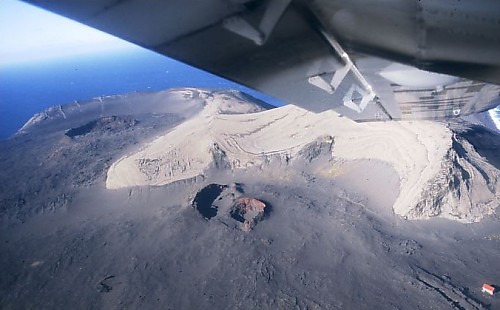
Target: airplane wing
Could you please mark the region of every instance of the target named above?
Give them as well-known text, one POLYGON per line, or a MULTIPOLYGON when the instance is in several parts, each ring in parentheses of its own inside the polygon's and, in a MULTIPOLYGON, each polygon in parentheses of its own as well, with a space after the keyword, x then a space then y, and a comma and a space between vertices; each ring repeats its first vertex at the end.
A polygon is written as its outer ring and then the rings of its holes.
POLYGON ((500 32, 500 1, 485 0, 478 4, 477 0, 391 0, 379 1, 357 0, 80 0, 26 0, 30 3, 109 33, 146 48, 302 107, 315 112, 332 109, 356 121, 371 121, 395 119, 443 119, 485 111, 500 104, 500 32))

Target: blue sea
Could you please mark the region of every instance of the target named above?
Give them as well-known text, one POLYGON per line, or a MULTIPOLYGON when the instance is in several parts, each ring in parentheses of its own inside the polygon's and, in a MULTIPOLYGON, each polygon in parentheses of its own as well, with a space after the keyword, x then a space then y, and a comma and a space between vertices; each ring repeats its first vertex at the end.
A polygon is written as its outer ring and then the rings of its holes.
MULTIPOLYGON (((4 139, 15 133, 30 117, 50 106, 70 103, 76 100, 83 101, 103 95, 110 95, 123 94, 131 92, 157 91, 175 87, 196 87, 238 89, 248 93, 275 106, 279 106, 285 104, 279 100, 218 77, 149 51, 141 49, 132 51, 87 57, 61 59, 41 62, 20 64, 0 67, 0 139, 4 139)), ((496 125, 500 130, 500 106, 489 112, 496 125)))
POLYGON ((31 116, 50 106, 69 103, 78 100, 85 100, 104 95, 124 94, 131 92, 157 91, 175 87, 194 87, 240 89, 260 99, 277 106, 284 105, 281 101, 234 83, 146 50, 138 50, 125 52, 87 57, 61 59, 34 63, 29 63, 5 66, 0 67, 0 139, 4 139, 15 133, 31 116))

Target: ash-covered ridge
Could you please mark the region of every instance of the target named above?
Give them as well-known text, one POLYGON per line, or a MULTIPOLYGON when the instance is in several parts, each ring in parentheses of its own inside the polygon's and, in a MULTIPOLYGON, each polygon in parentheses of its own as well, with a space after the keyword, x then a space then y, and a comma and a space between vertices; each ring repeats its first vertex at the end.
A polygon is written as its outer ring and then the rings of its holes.
POLYGON ((224 99, 228 104, 219 108, 234 111, 246 106, 242 111, 260 111, 270 106, 246 94, 236 91, 180 88, 153 93, 133 93, 126 95, 110 96, 97 98, 84 102, 75 102, 65 105, 52 107, 32 117, 17 134, 0 144, 0 178, 5 180, 0 188, 0 214, 23 222, 35 214, 67 207, 75 194, 81 190, 105 182, 106 173, 113 161, 157 136, 161 135, 196 115, 206 106, 207 98, 214 97, 224 99), (240 107, 231 108, 241 103, 240 107))
POLYGON ((75 101, 69 104, 52 106, 30 118, 17 133, 17 135, 26 133, 64 129, 77 123, 83 125, 101 118, 123 115, 150 115, 171 113, 189 116, 196 114, 206 104, 206 100, 212 97, 227 101, 227 107, 221 107, 221 113, 225 109, 230 113, 236 113, 240 108, 243 113, 271 108, 273 107, 245 93, 235 90, 208 90, 189 88, 173 88, 167 90, 151 93, 142 93, 136 92, 128 94, 97 97, 87 101, 75 101), (254 103, 255 108, 248 108, 249 103, 254 103), (246 104, 247 108, 243 108, 246 104))
POLYGON ((7 309, 57 309, 69 305, 81 309, 337 309, 498 309, 500 299, 481 292, 482 283, 499 284, 500 230, 498 214, 484 216, 494 209, 499 164, 498 136, 483 128, 464 123, 396 122, 376 124, 357 124, 330 113, 318 115, 291 107, 270 110, 241 93, 191 89, 179 89, 155 94, 130 95, 140 106, 131 106, 124 95, 123 108, 91 101, 88 115, 78 109, 72 115, 64 105, 65 119, 59 112, 22 133, 0 142, 0 304, 7 309), (149 175, 143 185, 106 190, 112 166, 139 153, 144 155, 131 160, 149 175), (410 218, 449 217, 466 222, 487 218, 471 226, 437 218, 426 221, 408 221, 392 212, 392 206, 410 218), (405 202, 420 197, 411 210, 405 202), (164 155, 177 147, 177 155, 164 155), (157 147, 158 154, 150 152, 151 145, 157 147), (163 186, 150 186, 153 181, 163 186))
MULTIPOLYGON (((332 160, 316 170, 323 177, 334 177, 342 174, 338 161, 376 160, 385 162, 393 166, 400 176, 399 194, 393 206, 394 213, 410 219, 421 219, 439 216, 464 222, 475 222, 494 212, 500 201, 499 169, 493 158, 486 158, 479 153, 455 125, 426 121, 410 121, 375 123, 357 123, 342 117, 332 111, 315 114, 294 106, 287 106, 265 111, 261 106, 245 103, 241 97, 234 98, 204 92, 193 94, 192 89, 183 94, 188 99, 194 96, 205 100, 203 109, 195 116, 131 154, 124 156, 113 163, 107 174, 106 186, 109 190, 137 186, 159 186, 204 175, 211 169, 245 170, 251 167, 258 167, 266 172, 268 166, 287 168, 293 161, 304 157, 304 148, 318 141, 327 140, 333 143, 330 154, 332 160)), ((498 134, 489 131, 484 133, 497 143, 489 146, 500 151, 498 134)))
POLYGON ((498 169, 500 162, 500 135, 479 126, 456 122, 448 124, 452 128, 451 145, 443 159, 441 167, 434 177, 430 180, 425 188, 421 199, 409 213, 411 218, 428 217, 444 214, 451 218, 467 222, 477 222, 485 216, 493 213, 500 203, 500 174, 498 169))

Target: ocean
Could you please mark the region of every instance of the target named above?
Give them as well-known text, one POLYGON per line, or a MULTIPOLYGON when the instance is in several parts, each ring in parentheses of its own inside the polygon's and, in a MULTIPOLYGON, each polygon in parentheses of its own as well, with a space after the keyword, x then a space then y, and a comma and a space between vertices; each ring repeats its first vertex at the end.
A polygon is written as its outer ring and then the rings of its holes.
POLYGON ((263 94, 160 55, 146 50, 132 51, 88 57, 61 59, 36 63, 20 64, 0 67, 0 139, 4 139, 15 133, 31 116, 51 106, 70 103, 76 100, 84 101, 100 96, 122 94, 133 92, 153 92, 175 87, 194 87, 236 89, 244 91, 275 106, 284 105, 281 101, 263 94))
MULTIPOLYGON (((158 91, 174 87, 195 87, 237 89, 244 91, 275 106, 280 106, 285 104, 279 100, 210 74, 155 53, 145 50, 139 49, 132 51, 88 57, 73 58, 0 67, 0 139, 4 139, 15 133, 30 117, 50 106, 70 103, 76 100, 84 101, 100 96, 122 94, 133 92, 158 91)), ((496 125, 500 129, 500 106, 489 112, 496 125)))

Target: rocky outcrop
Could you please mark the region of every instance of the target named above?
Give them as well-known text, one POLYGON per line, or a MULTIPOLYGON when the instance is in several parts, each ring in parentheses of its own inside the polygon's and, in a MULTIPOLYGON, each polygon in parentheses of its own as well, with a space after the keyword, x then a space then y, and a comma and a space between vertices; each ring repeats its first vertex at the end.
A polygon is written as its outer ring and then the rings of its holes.
POLYGON ((422 194, 421 199, 407 214, 408 218, 417 219, 441 216, 464 222, 477 222, 487 215, 492 214, 499 205, 500 195, 500 174, 499 170, 478 153, 470 142, 458 134, 453 134, 452 139, 452 145, 443 159, 441 169, 433 179, 429 181, 422 194))
POLYGON ((239 91, 213 91, 194 89, 171 90, 171 95, 178 100, 197 101, 202 102, 204 108, 194 117, 179 125, 168 134, 157 139, 136 153, 122 158, 113 164, 109 171, 106 186, 111 189, 137 185, 153 185, 158 186, 181 180, 192 178, 200 175, 211 166, 218 168, 231 168, 235 162, 228 162, 235 157, 229 157, 225 150, 224 145, 219 144, 210 131, 205 127, 218 122, 218 118, 230 117, 247 116, 257 112, 265 111, 269 106, 255 99, 251 101, 239 91))
POLYGON ((240 197, 236 202, 230 211, 231 217, 241 223, 241 229, 247 232, 254 228, 255 225, 262 220, 265 214, 266 210, 266 204, 263 202, 257 199, 245 197, 240 197))
POLYGON ((253 229, 257 223, 261 222, 271 211, 271 206, 259 199, 242 196, 244 192, 241 182, 228 185, 224 184, 217 184, 213 183, 207 185, 199 190, 194 197, 192 201, 193 208, 206 220, 211 220, 215 218, 225 223, 228 227, 232 226, 236 229, 240 229, 247 232, 253 229))
POLYGON ((289 106, 268 110, 254 103, 244 103, 242 97, 200 91, 184 90, 180 96, 189 100, 195 98, 205 100, 204 109, 196 115, 169 132, 146 145, 138 152, 122 157, 111 166, 107 175, 106 188, 115 189, 133 186, 159 186, 208 174, 213 170, 244 171, 248 169, 259 169, 263 179, 287 180, 292 173, 300 175, 308 165, 315 165, 317 177, 334 177, 343 172, 333 167, 335 162, 377 161, 384 162, 393 167, 400 177, 399 187, 386 187, 378 195, 388 192, 399 192, 392 206, 394 213, 409 219, 425 219, 436 215, 464 222, 474 222, 493 212, 500 203, 498 179, 500 161, 498 157, 500 150, 498 134, 489 131, 467 130, 471 125, 463 125, 464 131, 445 123, 428 121, 411 121, 367 123, 357 123, 342 117, 332 111, 315 114, 293 106, 289 106), (473 140, 488 141, 488 145, 481 145, 473 140), (479 133, 481 137, 475 137, 471 132, 479 133))

